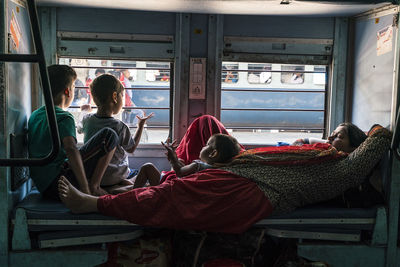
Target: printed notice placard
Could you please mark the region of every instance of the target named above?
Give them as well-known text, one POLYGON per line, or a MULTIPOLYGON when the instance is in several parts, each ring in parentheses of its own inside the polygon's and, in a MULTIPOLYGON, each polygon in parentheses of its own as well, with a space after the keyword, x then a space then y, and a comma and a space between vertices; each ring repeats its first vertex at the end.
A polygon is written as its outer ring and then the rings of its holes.
POLYGON ((391 25, 382 29, 377 32, 377 56, 379 56, 389 52, 392 51, 393 30, 393 29, 392 25, 391 25))

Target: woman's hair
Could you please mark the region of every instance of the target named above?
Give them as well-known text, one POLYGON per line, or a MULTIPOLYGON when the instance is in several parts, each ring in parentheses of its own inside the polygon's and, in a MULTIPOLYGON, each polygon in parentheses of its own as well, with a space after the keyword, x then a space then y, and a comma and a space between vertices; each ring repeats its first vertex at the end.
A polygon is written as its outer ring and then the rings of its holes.
POLYGON ((339 126, 344 126, 347 132, 349 138, 350 144, 351 147, 357 148, 367 137, 367 135, 359 128, 355 125, 351 123, 347 122, 339 124, 339 126))
POLYGON ((55 98, 62 92, 66 89, 69 88, 77 77, 77 75, 74 69, 67 65, 52 65, 47 68, 49 76, 49 80, 53 97, 54 98, 55 98))
POLYGON ((90 86, 91 93, 93 97, 94 101, 97 106, 103 106, 108 104, 114 92, 121 93, 124 89, 124 88, 121 83, 117 78, 112 75, 108 74, 102 74, 94 79, 90 86))
POLYGON ((233 137, 229 135, 218 133, 220 134, 215 134, 212 136, 214 139, 215 149, 216 149, 218 153, 218 157, 217 162, 220 163, 225 163, 230 161, 234 156, 238 155, 241 149, 241 148, 237 140, 233 137))

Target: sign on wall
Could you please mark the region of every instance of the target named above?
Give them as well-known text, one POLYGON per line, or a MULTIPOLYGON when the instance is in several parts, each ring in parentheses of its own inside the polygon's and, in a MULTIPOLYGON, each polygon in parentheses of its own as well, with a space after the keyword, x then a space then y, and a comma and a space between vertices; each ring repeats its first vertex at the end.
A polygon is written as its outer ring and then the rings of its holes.
POLYGON ((377 32, 377 56, 379 56, 389 52, 392 51, 393 30, 393 29, 392 25, 389 25, 382 29, 377 32))
POLYGON ((189 99, 205 99, 206 95, 205 94, 206 67, 206 58, 191 58, 190 61, 190 74, 189 95, 189 99))

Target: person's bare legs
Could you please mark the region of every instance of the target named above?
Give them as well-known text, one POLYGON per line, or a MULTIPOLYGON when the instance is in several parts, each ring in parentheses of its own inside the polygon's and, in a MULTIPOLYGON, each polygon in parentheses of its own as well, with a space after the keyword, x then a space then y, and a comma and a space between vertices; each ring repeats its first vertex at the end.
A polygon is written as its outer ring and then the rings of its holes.
POLYGON ((99 159, 93 173, 91 178, 90 179, 89 188, 91 192, 91 194, 95 196, 99 196, 108 194, 108 192, 101 188, 100 185, 101 181, 106 170, 114 154, 116 148, 115 148, 111 150, 105 155, 99 159))
POLYGON ((74 213, 81 213, 98 212, 97 205, 98 196, 92 196, 84 193, 75 188, 64 176, 61 176, 59 180, 58 185, 59 196, 61 200, 65 205, 68 208, 74 213))
POLYGON ((117 185, 111 186, 104 189, 109 193, 113 195, 123 193, 131 190, 135 188, 145 187, 147 180, 151 186, 159 185, 160 177, 160 173, 156 167, 151 163, 145 163, 140 169, 138 174, 134 177, 130 179, 126 179, 117 185))
POLYGON ((161 174, 159 170, 152 164, 151 163, 151 167, 148 167, 146 171, 147 172, 147 176, 150 186, 155 186, 160 184, 160 178, 161 174))
POLYGON ((140 168, 139 172, 135 178, 133 178, 134 180, 134 188, 137 188, 144 187, 147 181, 149 181, 150 186, 159 185, 160 177, 160 173, 156 167, 151 163, 146 163, 140 168))

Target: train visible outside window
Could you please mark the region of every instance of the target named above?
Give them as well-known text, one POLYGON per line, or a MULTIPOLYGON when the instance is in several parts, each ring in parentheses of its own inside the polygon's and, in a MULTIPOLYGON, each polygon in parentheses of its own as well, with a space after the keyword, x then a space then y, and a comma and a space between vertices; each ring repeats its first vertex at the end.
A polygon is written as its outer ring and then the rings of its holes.
POLYGON ((282 65, 281 70, 285 72, 282 72, 281 75, 281 81, 282 83, 297 84, 303 84, 304 82, 304 73, 303 73, 305 69, 304 66, 283 65, 282 65))
MULTIPOLYGON (((75 83, 75 98, 69 110, 74 115, 77 125, 80 121, 86 112, 81 110, 81 105, 90 104, 95 112, 96 107, 91 96, 89 87, 91 82, 98 76, 105 73, 113 75, 120 80, 125 88, 125 98, 123 110, 117 117, 128 125, 134 134, 136 128, 137 120, 136 116, 141 116, 153 112, 154 116, 148 121, 142 136, 141 143, 158 143, 162 140, 166 140, 170 133, 170 125, 169 127, 171 105, 170 100, 170 62, 129 61, 125 60, 60 58, 58 63, 69 65, 74 68, 77 73, 77 79, 75 83)), ((79 142, 83 142, 83 136, 78 134, 77 138, 79 142)))
POLYGON ((271 72, 272 64, 250 64, 249 62, 248 66, 248 70, 249 70, 247 77, 248 83, 253 84, 267 84, 271 83, 272 79, 272 74, 271 72), (251 70, 255 70, 253 72, 249 71, 251 70))
POLYGON ((146 63, 146 68, 150 68, 152 70, 146 70, 146 81, 152 82, 156 81, 163 82, 169 82, 170 80, 170 76, 169 63, 165 63, 149 62, 151 63, 146 63))
POLYGON ((222 65, 222 72, 221 79, 222 83, 227 83, 229 84, 238 82, 238 72, 236 71, 234 71, 238 69, 238 64, 236 63, 228 63, 222 65))
POLYGON ((300 136, 307 137, 322 138, 325 128, 324 123, 326 112, 326 77, 327 66, 310 65, 239 62, 223 62, 221 80, 221 120, 224 124, 241 143, 254 144, 260 144, 282 142, 290 142, 300 136), (226 82, 227 73, 232 70, 236 73, 235 82, 226 82))

